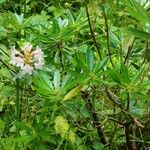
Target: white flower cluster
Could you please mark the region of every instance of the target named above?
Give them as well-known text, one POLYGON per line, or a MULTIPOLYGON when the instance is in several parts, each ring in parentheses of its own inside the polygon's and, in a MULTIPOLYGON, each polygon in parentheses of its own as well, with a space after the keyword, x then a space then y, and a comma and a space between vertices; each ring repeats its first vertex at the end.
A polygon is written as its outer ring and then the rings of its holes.
POLYGON ((20 67, 21 69, 22 74, 29 74, 31 75, 33 70, 36 69, 41 69, 44 64, 43 54, 42 50, 38 47, 37 46, 35 50, 32 49, 32 45, 29 43, 25 43, 23 47, 21 47, 21 51, 16 50, 14 46, 11 50, 11 59, 10 63, 15 66, 20 67))

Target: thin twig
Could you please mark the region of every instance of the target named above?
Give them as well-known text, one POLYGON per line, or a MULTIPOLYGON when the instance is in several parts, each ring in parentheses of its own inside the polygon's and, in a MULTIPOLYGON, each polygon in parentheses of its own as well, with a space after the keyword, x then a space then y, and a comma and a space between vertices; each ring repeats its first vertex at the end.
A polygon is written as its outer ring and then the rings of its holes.
POLYGON ((125 126, 125 130, 126 144, 127 150, 132 150, 133 149, 131 144, 130 139, 129 132, 130 134, 130 129, 129 125, 127 126, 125 126))
POLYGON ((126 108, 129 112, 130 102, 130 95, 131 94, 127 93, 127 105, 126 103, 127 107, 126 105, 127 108, 126 108))
POLYGON ((143 66, 146 61, 147 57, 148 52, 147 54, 148 50, 148 46, 149 48, 148 42, 148 38, 146 41, 146 46, 144 56, 143 63, 142 61, 141 68, 143 66))
POLYGON ((89 93, 86 91, 82 92, 82 96, 81 94, 82 97, 86 102, 87 107, 88 111, 92 112, 93 124, 93 125, 97 130, 99 136, 100 142, 104 145, 106 145, 107 144, 104 133, 103 128, 102 130, 101 125, 98 118, 97 114, 94 110, 91 99, 89 97, 89 93))
POLYGON ((114 104, 115 102, 116 106, 117 106, 122 110, 120 111, 124 112, 124 113, 128 118, 129 116, 131 120, 126 122, 127 123, 124 123, 125 126, 130 125, 128 124, 134 123, 139 127, 144 128, 144 125, 143 125, 139 122, 137 118, 136 118, 125 108, 120 104, 118 99, 116 98, 115 94, 114 94, 106 88, 105 90, 108 98, 110 99, 108 100, 111 100, 114 104))
MULTIPOLYGON (((127 125, 126 125, 124 129, 125 129, 126 145, 129 150, 131 150, 133 149, 132 146, 130 139, 130 124, 129 124, 127 125)), ((126 108, 128 112, 130 108, 130 95, 131 94, 127 93, 127 101, 126 108)))
POLYGON ((112 60, 110 48, 110 44, 109 31, 108 22, 105 10, 104 6, 102 5, 103 14, 105 22, 106 34, 107 44, 107 48, 110 61, 111 64, 114 69, 114 65, 112 60))
MULTIPOLYGON (((20 93, 19 80, 17 77, 16 82, 16 103, 15 101, 16 107, 16 121, 19 122, 20 122, 21 118, 20 104, 20 98, 19 100, 20 93)), ((17 127, 17 133, 16 131, 17 137, 19 135, 19 131, 17 127)))
POLYGON ((91 35, 95 46, 97 50, 100 60, 102 60, 102 56, 100 50, 100 48, 96 40, 96 39, 93 29, 91 22, 88 8, 87 4, 85 4, 86 12, 88 22, 90 30, 91 35))
POLYGON ((129 45, 127 53, 124 60, 124 64, 126 64, 131 54, 135 41, 135 39, 133 39, 133 41, 131 45, 129 45))

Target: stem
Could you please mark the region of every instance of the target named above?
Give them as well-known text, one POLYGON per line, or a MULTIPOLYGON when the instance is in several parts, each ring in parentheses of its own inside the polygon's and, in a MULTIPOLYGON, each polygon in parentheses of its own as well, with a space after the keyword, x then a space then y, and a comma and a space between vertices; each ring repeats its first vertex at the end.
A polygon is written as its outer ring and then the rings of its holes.
POLYGON ((114 68, 114 66, 111 55, 110 48, 110 44, 109 31, 108 22, 105 10, 104 6, 102 4, 103 14, 105 22, 106 33, 107 37, 106 35, 107 43, 108 54, 109 56, 110 62, 113 68, 114 68))
MULTIPOLYGON (((19 80, 17 77, 16 82, 16 111, 15 109, 16 113, 15 111, 16 122, 20 122, 20 108, 19 95, 19 80)), ((16 142, 15 145, 15 149, 18 150, 19 150, 18 142, 16 142)), ((17 127, 16 130, 16 136, 19 136, 19 131, 17 127)))
POLYGON ((114 131, 112 132, 113 134, 112 135, 109 139, 109 149, 111 150, 112 144, 115 136, 116 130, 117 132, 117 128, 116 115, 116 104, 114 103, 113 113, 114 117, 113 120, 114 118, 114 131))
POLYGON ((26 18, 26 0, 24 0, 24 18, 26 18))
POLYGON ((89 13, 88 8, 88 7, 85 3, 86 13, 88 22, 90 30, 91 35, 95 46, 97 50, 100 60, 102 60, 102 57, 99 46, 97 43, 96 39, 92 26, 89 13))
POLYGON ((82 97, 86 102, 87 108, 90 113, 92 113, 93 123, 93 125, 97 130, 100 141, 103 145, 106 145, 107 144, 106 141, 103 129, 102 130, 101 125, 98 118, 97 114, 94 109, 93 104, 90 98, 89 97, 89 93, 87 92, 82 92, 82 97))
POLYGON ((131 94, 127 93, 127 103, 126 108, 128 112, 130 108, 130 95, 131 94))
POLYGON ((140 128, 139 127, 139 131, 141 138, 142 142, 143 140, 142 144, 142 148, 145 149, 146 149, 145 142, 144 137, 143 139, 143 134, 140 128))
POLYGON ((144 8, 145 6, 148 2, 150 0, 146 0, 143 6, 144 8))
MULTIPOLYGON (((24 0, 24 9, 23 14, 25 19, 27 15, 25 14, 27 14, 26 11, 27 7, 27 3, 26 0, 24 0)), ((22 31, 24 32, 24 39, 26 39, 26 30, 22 31)))
POLYGON ((128 50, 124 60, 124 64, 126 64, 129 57, 131 53, 131 52, 132 49, 130 45, 128 48, 128 50))
POLYGON ((60 150, 60 148, 63 143, 65 139, 65 135, 59 143, 58 148, 57 146, 56 150, 60 150))
POLYGON ((132 150, 132 146, 130 140, 129 134, 130 132, 130 128, 128 124, 126 127, 125 125, 125 132, 126 142, 127 150, 132 150))
POLYGON ((63 58, 63 54, 61 49, 60 48, 59 57, 60 55, 60 60, 62 68, 63 71, 64 69, 63 58))
POLYGON ((130 96, 128 92, 127 95, 127 104, 126 109, 119 103, 117 101, 110 91, 106 89, 105 88, 106 92, 106 93, 109 99, 117 105, 122 111, 122 112, 126 113, 125 114, 128 118, 132 118, 132 120, 131 121, 127 121, 124 123, 123 124, 125 131, 126 144, 127 150, 132 150, 132 146, 130 140, 130 135, 129 137, 130 131, 130 125, 133 123, 135 123, 135 118, 131 115, 133 114, 130 114, 129 110, 129 106, 130 102, 129 104, 130 96))
MULTIPOLYGON (((130 124, 127 124, 125 127, 125 132, 126 142, 127 148, 128 150, 132 150, 132 147, 130 139, 130 124)), ((126 108, 128 112, 130 108, 130 95, 131 94, 127 93, 127 101, 126 108)))
POLYGON ((143 66, 146 61, 147 58, 149 45, 148 44, 148 38, 146 41, 146 49, 145 50, 143 62, 142 61, 141 68, 143 66))
POLYGON ((21 15, 22 11, 22 0, 20 0, 19 8, 19 12, 21 15))
POLYGON ((31 120, 31 116, 30 103, 28 98, 26 98, 27 111, 28 115, 28 119, 31 120))
MULTIPOLYGON (((26 91, 27 91, 26 87, 26 83, 24 82, 24 87, 22 84, 22 90, 23 94, 22 92, 25 102, 26 106, 25 108, 27 108, 26 114, 27 113, 28 114, 28 118, 30 121, 30 116, 31 116, 29 102, 28 97, 26 91)), ((27 80, 26 76, 25 78, 25 81, 27 80)), ((23 101, 23 100, 22 99, 22 101, 23 101)))
POLYGON ((19 122, 21 117, 20 114, 20 108, 19 95, 19 79, 17 77, 16 82, 16 121, 19 122))
POLYGON ((132 51, 134 45, 135 39, 134 39, 132 43, 128 48, 128 50, 124 60, 124 64, 126 64, 127 63, 132 51))

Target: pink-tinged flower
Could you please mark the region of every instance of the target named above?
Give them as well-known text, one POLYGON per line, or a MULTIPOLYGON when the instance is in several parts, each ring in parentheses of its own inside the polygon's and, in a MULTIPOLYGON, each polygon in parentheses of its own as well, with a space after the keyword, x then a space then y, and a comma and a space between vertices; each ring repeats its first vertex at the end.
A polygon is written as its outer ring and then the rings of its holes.
POLYGON ((13 65, 17 66, 18 67, 22 67, 24 64, 24 59, 22 58, 22 54, 13 47, 11 50, 11 59, 10 63, 13 65))
POLYGON ((44 66, 44 61, 42 49, 41 49, 37 46, 35 50, 32 49, 32 45, 29 43, 25 43, 23 47, 21 47, 21 52, 20 52, 13 47, 11 50, 11 59, 10 63, 15 66, 20 67, 21 71, 23 75, 28 74, 30 74, 31 75, 34 69, 38 69, 42 68, 43 64, 44 66))
POLYGON ((33 55, 35 59, 39 60, 39 59, 43 58, 43 53, 41 49, 37 46, 35 51, 32 52, 33 55))
POLYGON ((36 50, 32 52, 34 59, 35 62, 34 65, 36 69, 39 69, 44 65, 43 54, 42 50, 38 47, 36 47, 36 50))
POLYGON ((44 63, 43 61, 38 61, 40 62, 35 62, 34 65, 36 69, 38 69, 43 68, 41 67, 45 64, 44 63))
POLYGON ((25 53, 30 53, 32 49, 32 45, 29 43, 25 43, 23 47, 21 47, 21 50, 25 53))
POLYGON ((21 67, 22 72, 25 76, 25 74, 30 74, 31 76, 33 69, 33 67, 28 64, 25 64, 25 65, 21 67))
POLYGON ((18 67, 22 67, 24 64, 24 60, 21 58, 17 57, 13 57, 11 61, 10 62, 11 64, 18 67))

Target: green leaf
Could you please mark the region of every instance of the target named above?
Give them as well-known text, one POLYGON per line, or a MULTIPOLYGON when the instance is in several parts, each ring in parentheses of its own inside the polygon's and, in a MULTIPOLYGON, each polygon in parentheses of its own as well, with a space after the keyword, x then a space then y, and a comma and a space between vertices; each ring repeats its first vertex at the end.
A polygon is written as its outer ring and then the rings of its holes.
POLYGON ((148 22, 146 23, 150 22, 150 18, 148 13, 146 11, 142 5, 135 0, 122 0, 122 1, 126 7, 126 10, 134 17, 140 21, 144 22, 144 23, 148 22))
POLYGON ((70 92, 66 94, 62 101, 66 101, 77 95, 81 90, 83 86, 81 85, 80 85, 76 87, 70 91, 70 92))
POLYGON ((130 113, 131 113, 136 117, 141 117, 143 113, 143 109, 137 108, 132 108, 131 110, 130 108, 130 113))
POLYGON ((63 80, 61 86, 61 88, 64 88, 65 86, 71 78, 71 76, 70 75, 66 75, 63 80))
POLYGON ((147 38, 145 39, 150 38, 150 33, 140 30, 132 28, 128 28, 127 27, 126 32, 137 37, 142 38, 147 38))
POLYGON ((40 79, 41 80, 51 89, 53 89, 53 86, 51 81, 50 80, 48 75, 42 71, 39 71, 38 76, 40 79))
POLYGON ((34 89, 36 89, 36 91, 40 94, 47 96, 51 96, 50 95, 53 90, 53 87, 51 81, 50 82, 49 77, 46 73, 42 72, 40 72, 39 71, 38 76, 32 78, 32 80, 34 84, 34 89))
POLYGON ((3 134, 5 127, 5 123, 1 118, 0 120, 0 140, 1 138, 1 137, 3 134))
POLYGON ((60 33, 59 38, 62 40, 70 40, 73 36, 74 32, 74 28, 72 26, 69 26, 62 28, 60 33))
POLYGON ((131 62, 131 65, 133 65, 135 69, 139 70, 140 68, 141 67, 133 62, 131 62))
POLYGON ((150 49, 147 49, 146 52, 146 57, 148 62, 150 62, 150 49))
POLYGON ((106 65, 109 59, 109 57, 105 57, 101 62, 96 64, 93 70, 95 70, 92 72, 96 72, 95 73, 104 68, 106 65))
POLYGON ((134 77, 131 82, 131 84, 134 84, 132 85, 136 84, 143 74, 143 73, 145 69, 145 67, 142 67, 137 73, 134 77))
POLYGON ((60 87, 60 71, 58 70, 56 70, 54 74, 54 85, 55 89, 58 89, 59 91, 60 87))
POLYGON ((146 95, 142 93, 138 92, 139 93, 134 93, 134 96, 141 100, 147 101, 150 102, 150 96, 148 95, 146 95))
POLYGON ((88 48, 87 53, 87 61, 88 67, 90 71, 91 72, 93 68, 94 64, 94 57, 93 52, 91 48, 88 48))
POLYGON ((30 24, 33 18, 33 16, 30 17, 23 22, 22 27, 24 28, 30 26, 30 24))
POLYGON ((68 19, 70 24, 74 24, 75 21, 73 15, 70 10, 67 10, 67 17, 68 19))
POLYGON ((22 136, 15 138, 14 142, 21 143, 25 143, 23 144, 27 143, 26 144, 32 141, 32 139, 33 141, 35 137, 34 136, 26 135, 27 136, 22 136))
POLYGON ((148 89, 150 86, 150 80, 146 80, 148 81, 144 81, 138 85, 141 89, 148 89))
POLYGON ((22 122, 16 122, 15 124, 18 129, 22 130, 26 130, 28 132, 32 132, 32 129, 26 124, 22 122))
POLYGON ((23 23, 23 14, 19 15, 18 16, 15 12, 14 14, 10 12, 8 14, 7 12, 4 16, 4 20, 5 19, 7 24, 10 25, 11 25, 18 31, 20 31, 21 27, 23 23))
POLYGON ((58 36, 60 32, 60 28, 58 22, 58 20, 56 19, 54 19, 53 24, 53 34, 54 32, 55 36, 58 36))
POLYGON ((122 80, 120 79, 122 79, 120 75, 117 70, 111 70, 109 73, 110 77, 116 82, 121 85, 122 85, 122 80))
POLYGON ((122 62, 121 65, 120 71, 122 75, 122 81, 124 81, 124 83, 129 83, 130 81, 129 74, 128 73, 128 69, 126 65, 122 62))
POLYGON ((83 56, 84 55, 79 53, 75 55, 75 61, 77 62, 75 62, 77 65, 79 70, 79 67, 81 67, 81 70, 82 68, 85 73, 89 73, 89 69, 86 63, 85 57, 83 56))

